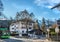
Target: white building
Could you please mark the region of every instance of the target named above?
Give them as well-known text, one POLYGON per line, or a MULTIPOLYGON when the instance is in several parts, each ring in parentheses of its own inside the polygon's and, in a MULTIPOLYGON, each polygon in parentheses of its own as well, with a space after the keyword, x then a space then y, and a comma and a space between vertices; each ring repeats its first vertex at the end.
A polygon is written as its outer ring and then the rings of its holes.
POLYGON ((17 23, 17 21, 12 23, 10 26, 10 31, 12 34, 16 33, 14 34, 19 34, 19 36, 26 35, 28 34, 26 33, 30 31, 33 30, 34 26, 34 22, 32 21, 28 21, 28 23, 25 23, 27 22, 23 20, 19 20, 17 23))

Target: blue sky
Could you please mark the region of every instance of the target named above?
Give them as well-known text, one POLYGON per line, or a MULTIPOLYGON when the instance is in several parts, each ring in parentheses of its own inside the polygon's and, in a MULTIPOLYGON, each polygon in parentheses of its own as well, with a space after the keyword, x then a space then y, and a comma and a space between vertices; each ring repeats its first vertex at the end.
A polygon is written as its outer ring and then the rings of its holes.
POLYGON ((44 17, 45 19, 49 19, 52 20, 60 18, 60 11, 56 10, 58 9, 51 10, 50 8, 59 3, 60 1, 60 0, 2 0, 4 7, 4 13, 9 19, 9 17, 13 17, 17 14, 15 13, 21 11, 25 9, 28 10, 29 13, 33 12, 36 18, 40 20, 44 17))

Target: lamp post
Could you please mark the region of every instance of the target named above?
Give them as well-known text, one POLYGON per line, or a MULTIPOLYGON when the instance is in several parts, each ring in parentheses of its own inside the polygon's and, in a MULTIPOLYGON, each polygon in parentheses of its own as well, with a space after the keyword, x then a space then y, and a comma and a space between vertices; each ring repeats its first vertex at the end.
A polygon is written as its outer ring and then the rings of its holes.
POLYGON ((51 30, 47 29, 48 35, 47 35, 49 39, 49 31, 51 30))
POLYGON ((57 41, 58 39, 59 28, 57 27, 56 26, 55 31, 57 34, 57 41))

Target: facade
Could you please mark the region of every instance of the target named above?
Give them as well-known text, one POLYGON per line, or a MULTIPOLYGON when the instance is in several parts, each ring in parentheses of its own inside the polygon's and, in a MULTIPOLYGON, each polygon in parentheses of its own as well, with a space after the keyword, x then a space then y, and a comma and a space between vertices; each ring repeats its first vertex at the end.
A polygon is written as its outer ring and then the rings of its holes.
POLYGON ((10 25, 10 29, 11 35, 13 33, 14 34, 18 34, 18 24, 14 22, 10 25))
POLYGON ((10 30, 11 34, 19 34, 19 36, 25 35, 29 35, 26 33, 30 31, 33 30, 34 24, 34 22, 30 21, 29 20, 27 24, 26 25, 26 21, 22 20, 18 20, 20 21, 13 22, 10 26, 10 30))

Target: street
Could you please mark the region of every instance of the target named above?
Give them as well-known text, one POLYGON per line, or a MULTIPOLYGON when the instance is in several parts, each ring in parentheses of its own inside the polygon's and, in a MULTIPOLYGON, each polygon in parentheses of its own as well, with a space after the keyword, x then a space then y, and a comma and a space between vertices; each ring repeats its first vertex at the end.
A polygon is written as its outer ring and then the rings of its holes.
POLYGON ((0 42, 43 42, 45 41, 35 40, 27 40, 29 39, 26 40, 22 39, 24 40, 20 39, 22 40, 14 39, 0 39, 0 42))
POLYGON ((0 42, 33 42, 28 40, 24 41, 22 40, 10 39, 0 39, 0 42))
POLYGON ((47 41, 45 40, 46 41, 40 40, 30 40, 26 39, 28 40, 23 40, 11 39, 0 39, 0 42, 58 42, 56 41, 47 41))
POLYGON ((0 42, 24 42, 22 40, 10 39, 1 39, 0 42))
POLYGON ((39 39, 39 40, 28 39, 22 38, 16 38, 12 37, 9 39, 0 39, 0 42, 44 42, 44 41, 39 39))
MULTIPOLYGON (((51 41, 40 39, 33 39, 21 38, 10 37, 9 39, 0 39, 0 42, 53 42, 51 41)), ((55 41, 54 40, 54 42, 55 42, 55 41)))

